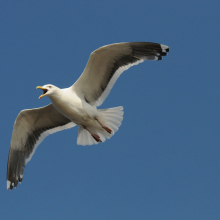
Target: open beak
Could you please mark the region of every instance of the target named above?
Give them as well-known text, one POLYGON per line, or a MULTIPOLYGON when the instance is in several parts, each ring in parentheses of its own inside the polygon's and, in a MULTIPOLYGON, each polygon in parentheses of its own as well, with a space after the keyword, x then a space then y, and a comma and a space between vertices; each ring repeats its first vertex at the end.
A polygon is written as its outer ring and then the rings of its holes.
POLYGON ((40 99, 45 96, 48 90, 40 86, 37 86, 36 89, 40 89, 43 90, 43 94, 38 98, 40 99))

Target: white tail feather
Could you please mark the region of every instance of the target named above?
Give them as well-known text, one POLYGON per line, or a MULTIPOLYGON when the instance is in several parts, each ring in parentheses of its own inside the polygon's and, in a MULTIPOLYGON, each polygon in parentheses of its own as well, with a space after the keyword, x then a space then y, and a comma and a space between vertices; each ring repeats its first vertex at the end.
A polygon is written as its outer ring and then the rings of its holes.
POLYGON ((81 126, 79 124, 78 133, 77 144, 80 145, 84 145, 82 146, 89 145, 97 144, 97 143, 93 138, 89 132, 81 126))
MULTIPOLYGON (((98 110, 98 119, 100 120, 102 124, 108 127, 112 130, 112 133, 110 134, 102 128, 100 130, 100 126, 99 124, 96 130, 96 127, 91 128, 91 132, 92 132, 98 135, 102 141, 103 142, 107 139, 111 138, 119 128, 123 119, 123 107, 121 106, 119 107, 98 110)), ((79 125, 77 143, 79 145, 83 145, 83 146, 87 145, 91 145, 96 144, 98 143, 86 129, 79 125)))

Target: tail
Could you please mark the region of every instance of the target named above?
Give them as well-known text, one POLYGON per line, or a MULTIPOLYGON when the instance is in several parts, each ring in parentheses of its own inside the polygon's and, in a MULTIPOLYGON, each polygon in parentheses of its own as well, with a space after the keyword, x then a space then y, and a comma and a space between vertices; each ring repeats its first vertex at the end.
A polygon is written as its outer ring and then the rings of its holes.
MULTIPOLYGON (((122 105, 118 107, 106 109, 102 109, 98 110, 98 118, 102 123, 103 124, 108 127, 112 130, 112 133, 110 134, 103 129, 102 129, 100 125, 88 128, 90 131, 100 136, 100 138, 102 141, 103 142, 107 139, 111 138, 119 128, 123 119, 123 114, 124 114, 122 105)), ((79 124, 77 143, 79 145, 91 145, 99 143, 91 136, 91 135, 88 131, 81 126, 79 124)))

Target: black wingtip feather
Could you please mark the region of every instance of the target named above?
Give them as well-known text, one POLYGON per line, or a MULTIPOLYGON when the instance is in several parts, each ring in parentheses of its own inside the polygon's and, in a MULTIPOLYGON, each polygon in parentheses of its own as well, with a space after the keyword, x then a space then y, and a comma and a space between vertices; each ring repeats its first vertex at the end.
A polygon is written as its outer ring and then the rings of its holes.
POLYGON ((20 183, 21 183, 23 179, 24 178, 20 178, 20 176, 18 180, 19 182, 20 183))
POLYGON ((168 54, 165 52, 161 52, 160 55, 162 56, 166 56, 168 54))

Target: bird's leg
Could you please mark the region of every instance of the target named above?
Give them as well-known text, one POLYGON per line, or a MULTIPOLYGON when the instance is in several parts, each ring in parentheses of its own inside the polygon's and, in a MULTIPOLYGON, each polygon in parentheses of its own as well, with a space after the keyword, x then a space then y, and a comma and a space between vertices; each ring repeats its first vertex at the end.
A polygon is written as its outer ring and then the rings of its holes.
POLYGON ((112 130, 106 126, 101 123, 97 117, 95 117, 95 120, 97 120, 99 124, 100 124, 102 128, 106 130, 107 132, 111 134, 112 132, 112 130))
POLYGON ((97 142, 102 142, 99 136, 100 135, 95 134, 88 130, 86 126, 83 126, 84 129, 86 129, 97 142))

